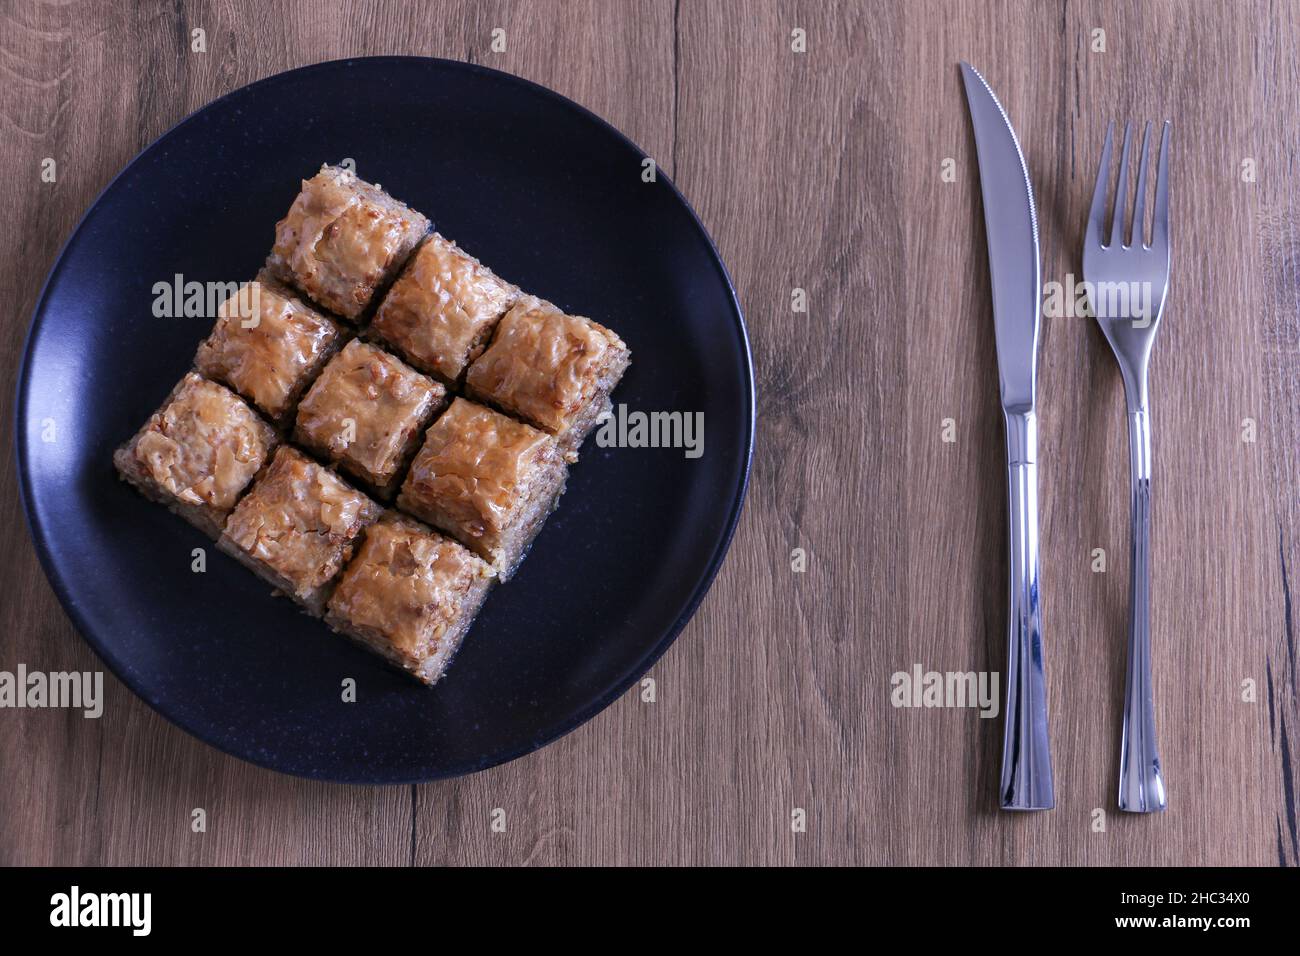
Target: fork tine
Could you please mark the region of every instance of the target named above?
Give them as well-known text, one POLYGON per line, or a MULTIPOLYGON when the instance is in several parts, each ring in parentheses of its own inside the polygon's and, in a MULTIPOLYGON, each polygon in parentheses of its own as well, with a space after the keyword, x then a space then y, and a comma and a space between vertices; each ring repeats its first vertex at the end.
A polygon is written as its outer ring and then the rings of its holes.
POLYGON ((1129 243, 1130 246, 1145 246, 1145 209, 1147 190, 1147 181, 1148 163, 1152 129, 1152 121, 1147 121, 1144 129, 1141 154, 1129 243))
POLYGON ((1128 204, 1128 170, 1132 122, 1126 122, 1124 129, 1124 136, 1119 171, 1116 188, 1109 247, 1114 247, 1122 244, 1122 228, 1128 204))
POLYGON ((1169 177, 1169 160, 1171 129, 1171 121, 1164 122, 1158 166, 1152 235, 1152 247, 1167 245, 1169 212, 1168 203, 1169 177))
POLYGON ((1087 245, 1093 247, 1100 246, 1106 211, 1107 190, 1112 147, 1114 124, 1112 120, 1108 125, 1105 141, 1099 164, 1094 192, 1085 239, 1087 245))

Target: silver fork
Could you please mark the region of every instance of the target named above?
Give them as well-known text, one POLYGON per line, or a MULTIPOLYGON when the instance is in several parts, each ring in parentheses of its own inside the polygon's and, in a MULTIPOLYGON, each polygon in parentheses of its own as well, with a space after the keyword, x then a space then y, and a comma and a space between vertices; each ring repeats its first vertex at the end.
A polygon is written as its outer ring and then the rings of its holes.
POLYGON ((1168 291, 1170 260, 1168 209, 1170 122, 1164 122, 1157 171, 1151 241, 1146 245, 1144 224, 1152 124, 1146 123, 1128 243, 1121 242, 1127 201, 1129 159, 1132 124, 1126 123, 1109 241, 1102 244, 1114 124, 1109 125, 1100 162, 1083 251, 1083 270, 1094 314, 1120 366, 1126 395, 1130 449, 1132 542, 1131 553, 1130 626, 1118 803, 1120 810, 1145 813, 1165 810, 1167 803, 1155 729, 1151 672, 1150 617, 1151 448, 1147 366, 1168 291))

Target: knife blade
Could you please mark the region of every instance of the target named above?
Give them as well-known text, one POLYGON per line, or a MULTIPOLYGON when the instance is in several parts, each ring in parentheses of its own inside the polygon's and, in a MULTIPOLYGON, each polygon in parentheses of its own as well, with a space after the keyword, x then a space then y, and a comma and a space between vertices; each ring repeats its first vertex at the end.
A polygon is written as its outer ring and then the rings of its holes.
POLYGON ((1006 427, 1009 531, 1009 578, 1008 649, 1000 803, 1007 810, 1051 809, 1054 805, 1039 601, 1035 388, 1041 293, 1037 219, 1028 172, 1016 135, 1001 104, 979 72, 963 61, 961 67, 976 145, 987 239, 1001 399, 1006 427))
POLYGON ((1033 409, 1035 403, 1036 363, 1041 295, 1038 227, 1030 180, 1019 142, 1000 102, 979 72, 964 61, 961 66, 976 141, 992 286, 996 339, 1003 408, 1033 409))

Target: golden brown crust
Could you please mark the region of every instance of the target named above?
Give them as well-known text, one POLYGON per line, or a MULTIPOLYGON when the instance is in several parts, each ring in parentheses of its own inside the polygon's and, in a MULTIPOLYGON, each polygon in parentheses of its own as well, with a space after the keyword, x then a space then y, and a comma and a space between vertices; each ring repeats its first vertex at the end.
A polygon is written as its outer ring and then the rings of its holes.
POLYGON ((491 582, 491 571, 481 559, 455 542, 411 520, 390 513, 370 528, 356 558, 348 565, 328 603, 327 621, 336 629, 367 644, 371 648, 428 683, 436 681, 459 644, 491 582))
POLYGON ((310 606, 351 557, 353 542, 364 528, 378 518, 383 509, 327 469, 289 446, 281 446, 265 474, 239 503, 227 521, 222 541, 270 571, 298 600, 310 606))
POLYGON ((277 284, 260 279, 245 284, 219 308, 217 322, 210 336, 200 345, 195 358, 196 367, 204 374, 233 388, 274 420, 283 421, 310 376, 336 347, 341 335, 340 326, 294 297, 277 284))
POLYGON ((539 464, 559 457, 553 438, 542 432, 468 400, 457 398, 430 428, 405 480, 402 493, 403 507, 428 520, 436 513, 440 527, 447 521, 460 529, 465 538, 473 539, 498 533, 510 523, 522 501, 520 493, 539 464))
POLYGON ((473 402, 458 398, 432 426, 408 473, 398 503, 400 507, 452 535, 488 560, 502 576, 507 578, 563 490, 566 473, 561 452, 552 436, 473 402))
POLYGON ((162 406, 119 455, 119 469, 124 476, 143 487, 147 485, 159 500, 173 499, 179 504, 201 509, 219 523, 265 463, 275 444, 275 432, 241 398, 222 386, 188 372, 162 406))
POLYGON ((300 403, 295 426, 295 438, 372 485, 385 487, 394 479, 427 422, 445 402, 447 389, 375 346, 355 339, 331 359, 300 403))
POLYGON ((480 352, 497 320, 503 315, 519 295, 518 288, 504 281, 453 243, 435 232, 421 245, 380 306, 369 329, 397 348, 414 366, 450 384, 456 383, 469 363, 480 352))
POLYGON ((302 189, 284 218, 277 224, 275 242, 266 266, 281 280, 294 285, 324 307, 355 321, 367 308, 375 294, 398 271, 429 226, 428 219, 346 169, 326 165, 312 179, 303 181, 302 189))
POLYGON ((565 451, 575 451, 591 424, 589 413, 595 403, 602 403, 628 364, 630 353, 620 338, 611 331, 587 318, 565 314, 552 304, 532 296, 521 297, 499 323, 490 346, 471 366, 466 378, 466 391, 471 397, 489 402, 556 436, 565 451))

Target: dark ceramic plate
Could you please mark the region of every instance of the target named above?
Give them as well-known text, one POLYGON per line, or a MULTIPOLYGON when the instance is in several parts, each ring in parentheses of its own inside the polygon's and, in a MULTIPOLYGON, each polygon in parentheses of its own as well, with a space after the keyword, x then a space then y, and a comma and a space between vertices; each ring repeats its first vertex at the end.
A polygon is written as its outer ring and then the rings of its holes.
POLYGON ((703 598, 727 550, 746 491, 753 428, 752 372, 745 327, 724 266, 699 220, 667 178, 642 182, 642 152, 602 120, 545 88, 481 67, 423 58, 376 58, 326 63, 276 76, 236 91, 195 113, 144 151, 113 181, 83 219, 53 268, 33 319, 19 382, 16 431, 25 507, 41 561, 68 614, 108 666, 152 707, 203 741, 259 765, 312 778, 367 783, 419 781, 473 772, 534 751, 592 717, 633 684, 669 646, 703 598), (443 683, 427 690, 296 610, 188 525, 117 480, 109 460, 185 372, 209 320, 153 317, 154 283, 173 279, 229 282, 254 275, 302 178, 348 157, 359 173, 430 216, 437 228, 523 288, 611 325, 632 348, 634 364, 613 398, 631 411, 703 412, 704 454, 692 460, 679 448, 598 448, 590 438, 564 497, 514 580, 495 589, 443 683), (193 573, 191 551, 207 548, 207 573, 193 573), (344 704, 340 686, 356 678, 359 700, 344 704))

